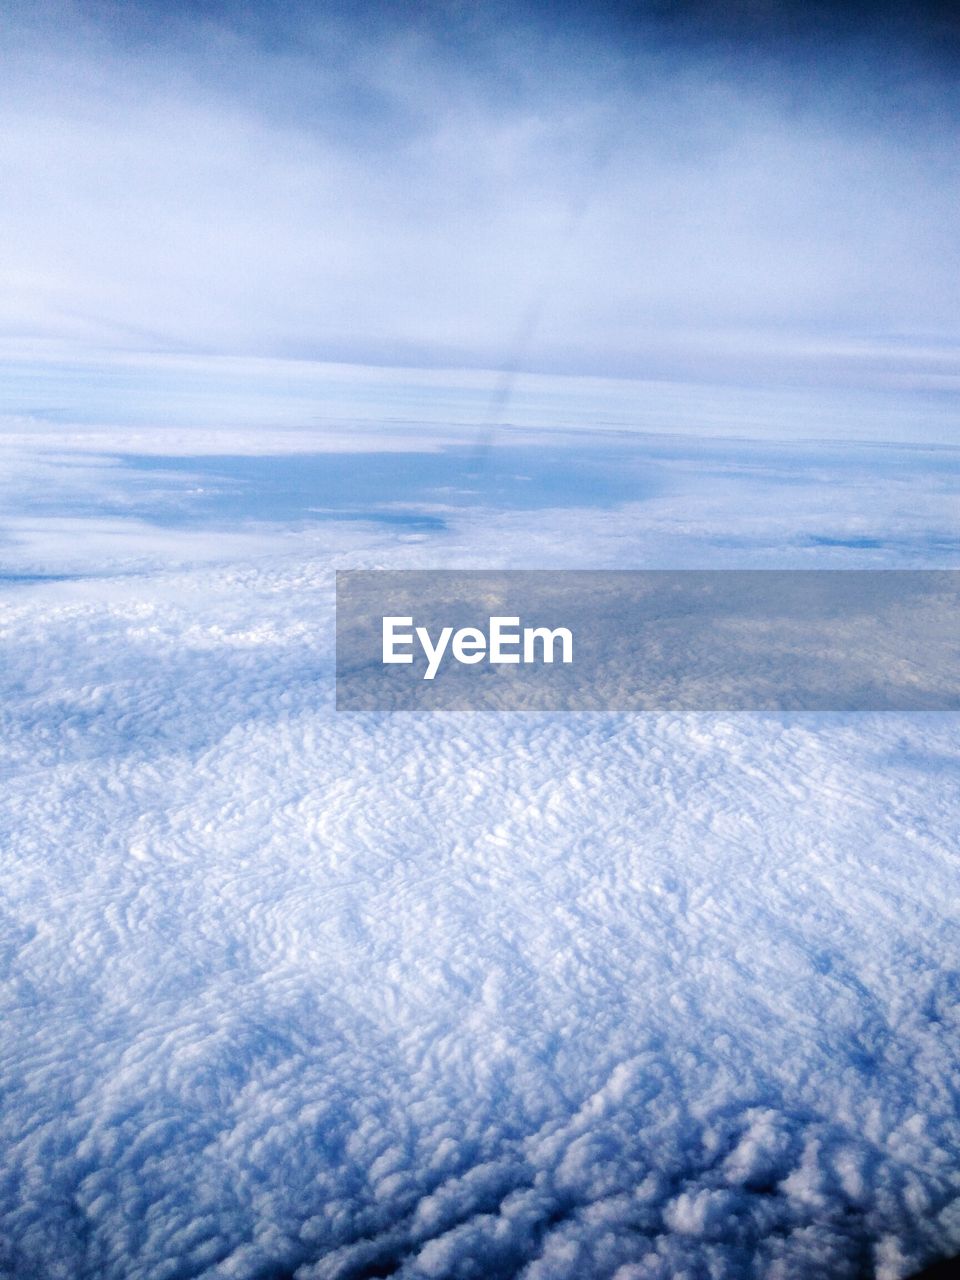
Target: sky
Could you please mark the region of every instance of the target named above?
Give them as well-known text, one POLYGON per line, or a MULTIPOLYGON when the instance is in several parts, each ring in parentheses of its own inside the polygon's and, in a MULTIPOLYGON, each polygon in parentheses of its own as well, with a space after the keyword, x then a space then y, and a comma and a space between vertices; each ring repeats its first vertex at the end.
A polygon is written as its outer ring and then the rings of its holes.
POLYGON ((903 1280, 960 1248, 957 1106, 960 945, 956 907, 960 737, 955 715, 345 716, 334 711, 334 571, 339 568, 949 568, 957 563, 958 23, 947 4, 554 4, 9 3, 0 7, 0 1080, 0 1278, 63 1280, 679 1280, 903 1280))
POLYGON ((483 368, 644 378, 822 381, 856 385, 894 369, 926 386, 954 390, 957 376, 960 173, 956 144, 960 36, 949 6, 701 5, 482 5, 68 4, 7 4, 0 22, 4 74, 0 80, 0 351, 36 359, 54 350, 272 358, 423 368, 483 368))

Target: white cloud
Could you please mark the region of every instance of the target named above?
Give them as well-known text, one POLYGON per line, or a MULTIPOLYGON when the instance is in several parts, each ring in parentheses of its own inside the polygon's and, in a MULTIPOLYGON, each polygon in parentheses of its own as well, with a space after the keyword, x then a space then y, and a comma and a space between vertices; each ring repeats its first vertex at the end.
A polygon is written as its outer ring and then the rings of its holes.
MULTIPOLYGON (((402 546, 375 527, 266 532, 257 554, 221 540, 219 564, 187 563, 172 532, 153 529, 152 568, 123 577, 3 587, 2 803, 5 1144, 0 1200, 7 1274, 116 1277, 294 1275, 300 1280, 364 1275, 671 1276, 707 1268, 717 1277, 852 1275, 866 1265, 892 1280, 937 1252, 959 1248, 954 1170, 960 1137, 953 1095, 960 972, 954 931, 957 723, 949 717, 340 718, 331 710, 332 566, 434 562, 489 563, 493 555, 569 564, 561 539, 571 514, 499 515, 492 526, 461 517, 439 541, 402 546)), ((854 517, 867 477, 807 453, 815 483, 785 515, 776 480, 757 467, 684 518, 682 500, 582 515, 576 554, 613 562, 672 545, 674 557, 784 555, 779 535, 854 517), (717 547, 718 530, 744 538, 740 551, 717 547), (756 515, 732 522, 752 491, 756 515)), ((74 534, 86 570, 108 571, 125 547, 119 521, 114 546, 74 534)), ((871 550, 821 548, 818 563, 870 563, 871 550)), ((916 520, 934 526, 937 500, 930 484, 916 520)), ((48 569, 68 552, 38 542, 48 569)), ((889 519, 874 475, 873 516, 889 519)))
POLYGON ((468 39, 446 49, 435 33, 314 22, 271 42, 222 22, 184 19, 139 34, 122 13, 102 22, 74 7, 47 6, 39 24, 10 19, 2 92, 2 332, 110 348, 308 356, 373 363, 500 365, 598 372, 693 374, 717 347, 745 368, 769 363, 770 334, 785 333, 791 371, 812 342, 826 347, 833 377, 852 336, 872 346, 878 334, 898 335, 920 350, 931 333, 957 341, 954 141, 956 104, 944 84, 921 74, 880 87, 875 68, 853 56, 829 70, 800 61, 777 82, 759 66, 732 63, 695 51, 669 56, 654 46, 626 51, 567 32, 548 42, 519 25, 476 22, 468 39))

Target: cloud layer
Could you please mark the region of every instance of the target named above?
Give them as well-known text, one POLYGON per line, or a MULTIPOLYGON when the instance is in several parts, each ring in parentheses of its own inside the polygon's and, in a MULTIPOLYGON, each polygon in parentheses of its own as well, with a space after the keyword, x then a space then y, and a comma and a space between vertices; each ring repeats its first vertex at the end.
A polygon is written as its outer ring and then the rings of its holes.
POLYGON ((8 1003, 5 1012, 5 1267, 12 1276, 484 1275, 666 1277, 708 1266, 716 1276, 902 1275, 931 1252, 957 1246, 955 1156, 960 1137, 951 1093, 958 1009, 952 895, 956 728, 896 718, 815 723, 698 720, 546 722, 333 721, 323 688, 329 576, 305 566, 140 580, 130 587, 48 586, 30 591, 8 619, 5 709, 8 1003))
POLYGON ((4 1275, 106 1280, 521 1276, 526 1280, 863 1276, 897 1280, 934 1255, 960 1248, 956 1080, 960 945, 954 918, 958 732, 954 717, 339 718, 332 710, 332 567, 346 564, 613 563, 672 555, 675 562, 881 564, 940 560, 935 484, 853 467, 848 454, 714 447, 713 473, 675 459, 705 491, 693 507, 690 488, 620 509, 448 514, 447 531, 405 539, 372 523, 212 531, 95 514, 133 475, 60 447, 60 454, 6 461, 9 494, 88 492, 92 515, 19 514, 4 524, 8 558, 84 577, 3 583, 2 816, 3 1081, 0 1270, 4 1275), (867 507, 886 531, 913 529, 914 547, 858 545, 867 507), (898 517, 897 483, 915 499, 898 517))
POLYGON ((958 727, 954 717, 342 717, 332 711, 332 581, 336 566, 940 567, 956 562, 957 465, 949 400, 957 383, 955 30, 939 6, 862 6, 841 22, 816 6, 691 5, 538 10, 465 4, 336 6, 54 3, 0 14, 0 335, 6 387, 0 448, 0 1011, 0 1272, 6 1280, 370 1280, 377 1276, 608 1280, 900 1278, 960 1245, 957 1108, 960 941, 955 921, 958 727), (586 373, 665 381, 601 383, 586 373))

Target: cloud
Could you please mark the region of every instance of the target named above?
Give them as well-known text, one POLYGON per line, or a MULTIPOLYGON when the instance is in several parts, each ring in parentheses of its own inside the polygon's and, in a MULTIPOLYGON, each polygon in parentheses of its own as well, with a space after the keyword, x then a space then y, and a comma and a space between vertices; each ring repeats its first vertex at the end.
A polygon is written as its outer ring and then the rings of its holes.
MULTIPOLYGON (((960 993, 952 903, 957 741, 954 717, 337 717, 331 708, 332 567, 450 561, 488 564, 507 550, 541 563, 570 563, 565 533, 580 521, 575 554, 621 564, 628 556, 785 556, 784 534, 859 518, 871 475, 874 511, 898 501, 874 471, 807 449, 803 488, 796 448, 768 452, 766 467, 716 444, 714 505, 693 518, 682 491, 622 511, 452 514, 450 531, 412 545, 372 526, 279 527, 257 549, 215 538, 219 563, 183 556, 177 530, 153 526, 153 562, 136 573, 3 586, 2 1271, 13 1277, 296 1277, 523 1275, 528 1279, 671 1277, 708 1268, 729 1280, 748 1276, 876 1275, 892 1280, 960 1244, 952 1170, 960 1141, 951 1084, 960 993), (771 452, 792 473, 797 508, 786 513, 771 452)), ((52 528, 36 550, 49 570, 67 554, 102 576, 123 562, 125 521, 108 538, 95 512, 77 522, 69 547, 52 528)), ((131 479, 89 457, 67 483, 118 487, 131 479)), ((870 548, 811 549, 819 564, 876 562, 870 548)), ((80 459, 47 458, 44 485, 80 459)), ((915 516, 930 532, 938 498, 915 516)))
POLYGON ((960 971, 954 922, 957 722, 947 717, 338 717, 332 709, 332 577, 336 566, 942 566, 955 560, 956 469, 946 408, 931 397, 765 393, 758 381, 874 381, 948 390, 955 384, 955 93, 928 43, 937 15, 891 45, 876 36, 879 8, 827 53, 770 19, 744 38, 745 5, 728 5, 704 34, 701 5, 649 23, 612 4, 589 24, 471 6, 341 8, 52 4, 7 7, 0 95, 0 326, 11 387, 1 445, 0 788, 0 1080, 0 1275, 58 1280, 301 1280, 499 1275, 535 1280, 902 1276, 960 1247, 955 1096, 960 971), (674 378, 652 386, 543 375, 508 384, 520 429, 490 442, 471 497, 442 479, 498 403, 488 366, 674 378), (389 474, 377 501, 358 512, 345 483, 305 520, 326 448, 329 473, 389 474), (534 498, 508 510, 491 482, 523 454, 534 498), (416 529, 381 518, 419 464, 416 529), (265 454, 282 479, 304 458, 286 510, 268 509, 265 454), (559 415, 613 432, 550 435, 559 415), (602 480, 654 475, 632 496, 602 480))
POLYGON ((888 66, 857 44, 815 57, 798 44, 795 64, 727 55, 692 39, 666 46, 656 32, 615 43, 606 28, 580 32, 575 22, 467 18, 400 22, 333 12, 283 21, 270 11, 244 22, 230 9, 178 15, 46 7, 40 19, 8 18, 3 111, 3 333, 114 348, 302 356, 369 363, 501 365, 605 373, 695 372, 714 345, 764 346, 778 332, 790 346, 894 335, 917 346, 929 333, 956 340, 954 211, 959 193, 952 152, 957 106, 948 82, 908 60, 888 66))
POLYGON ((956 755, 955 731, 898 719, 821 723, 590 720, 573 723, 334 722, 312 689, 309 668, 324 660, 304 610, 322 623, 327 577, 299 566, 296 592, 280 567, 189 575, 25 600, 13 625, 8 699, 6 837, 14 857, 7 935, 18 981, 6 1017, 7 1118, 18 1130, 4 1203, 11 1273, 126 1276, 187 1272, 253 1277, 268 1267, 300 1276, 503 1274, 606 1276, 627 1264, 668 1275, 709 1261, 719 1275, 853 1273, 880 1238, 891 1237, 912 1261, 956 1241, 935 1219, 953 1195, 943 1158, 958 1140, 949 1093, 956 997, 945 956, 953 805, 931 803, 941 775, 929 762, 956 755), (51 637, 25 664, 40 616, 51 637), (45 768, 45 789, 30 791, 28 761, 45 768))

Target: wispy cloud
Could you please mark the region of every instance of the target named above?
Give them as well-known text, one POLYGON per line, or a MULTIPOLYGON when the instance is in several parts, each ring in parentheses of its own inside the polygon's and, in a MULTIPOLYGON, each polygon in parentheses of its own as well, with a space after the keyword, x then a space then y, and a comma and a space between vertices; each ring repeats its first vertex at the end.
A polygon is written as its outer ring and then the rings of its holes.
POLYGON ((920 62, 889 67, 857 42, 827 57, 801 50, 792 64, 746 46, 732 55, 713 43, 592 28, 465 10, 406 25, 369 10, 282 21, 269 9, 241 23, 222 10, 172 12, 49 7, 6 22, 3 88, 0 327, 5 335, 115 348, 299 356, 375 363, 500 365, 633 375, 697 369, 713 344, 809 351, 811 340, 842 351, 850 338, 954 341, 959 331, 954 283, 960 259, 954 228, 960 178, 955 158, 956 94, 920 62))

